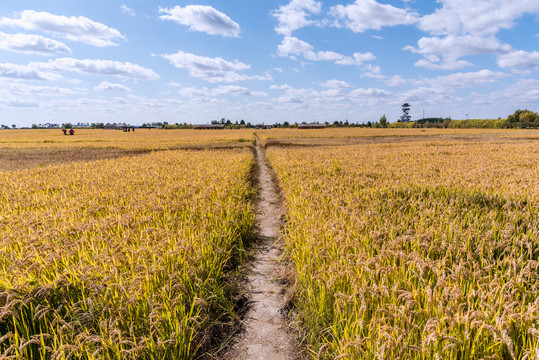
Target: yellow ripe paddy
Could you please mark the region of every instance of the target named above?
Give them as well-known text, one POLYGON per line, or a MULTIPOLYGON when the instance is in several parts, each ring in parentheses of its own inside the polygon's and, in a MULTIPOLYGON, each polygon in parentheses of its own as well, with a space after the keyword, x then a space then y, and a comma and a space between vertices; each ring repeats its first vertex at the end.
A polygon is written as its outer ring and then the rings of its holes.
POLYGON ((288 214, 284 237, 288 254, 293 261, 297 291, 293 300, 306 339, 314 356, 322 358, 383 359, 533 359, 539 357, 539 215, 539 144, 535 142, 478 142, 468 143, 440 141, 339 147, 297 148, 270 148, 268 155, 284 193, 288 214))
POLYGON ((204 353, 214 346, 215 332, 223 331, 234 322, 233 286, 225 281, 226 269, 239 260, 253 225, 254 216, 249 199, 252 194, 250 176, 253 159, 249 149, 202 151, 166 151, 136 156, 0 173, 0 325, 1 337, 0 352, 6 357, 30 359, 187 359, 204 353))
POLYGON ((64 136, 60 130, 0 131, 0 359, 217 359, 230 341, 241 317, 242 284, 239 280, 255 230, 256 194, 255 137, 260 143, 273 170, 287 212, 280 245, 289 266, 290 318, 301 341, 298 358, 346 359, 539 359, 539 133, 523 130, 397 129, 340 129, 312 130, 283 129, 214 131, 138 129, 133 134, 110 130, 76 130, 75 136, 64 136))

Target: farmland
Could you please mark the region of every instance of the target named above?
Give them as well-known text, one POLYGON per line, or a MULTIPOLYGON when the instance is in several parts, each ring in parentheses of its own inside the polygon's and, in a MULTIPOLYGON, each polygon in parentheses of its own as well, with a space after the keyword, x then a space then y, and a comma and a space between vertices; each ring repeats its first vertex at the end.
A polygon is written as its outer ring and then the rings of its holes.
POLYGON ((259 140, 256 158, 268 159, 286 211, 280 242, 288 272, 267 280, 283 277, 287 286, 289 317, 302 344, 301 357, 327 359, 473 359, 534 359, 539 357, 539 138, 537 131, 517 130, 406 129, 242 130, 211 131, 139 129, 134 133, 99 130, 77 130, 75 136, 65 136, 58 130, 0 131, 0 355, 6 358, 41 359, 166 359, 219 358, 239 323, 242 290, 238 275, 246 262, 257 226, 255 135, 259 140))
POLYGON ((203 151, 171 150, 92 161, 82 161, 39 167, 31 165, 26 169, 0 172, 0 333, 0 350, 4 357, 32 359, 68 358, 93 359, 145 358, 149 359, 190 358, 208 352, 235 321, 235 291, 227 277, 232 266, 241 260, 245 241, 249 239, 254 219, 250 198, 253 192, 251 185, 252 153, 245 149, 203 151))
POLYGON ((455 142, 442 140, 332 147, 268 148, 268 155, 283 191, 288 209, 287 223, 284 233, 287 253, 292 260, 296 284, 293 302, 312 354, 322 358, 409 359, 536 358, 539 344, 539 292, 538 288, 539 228, 538 208, 539 149, 537 141, 503 141, 505 134, 497 133, 494 141, 455 142))

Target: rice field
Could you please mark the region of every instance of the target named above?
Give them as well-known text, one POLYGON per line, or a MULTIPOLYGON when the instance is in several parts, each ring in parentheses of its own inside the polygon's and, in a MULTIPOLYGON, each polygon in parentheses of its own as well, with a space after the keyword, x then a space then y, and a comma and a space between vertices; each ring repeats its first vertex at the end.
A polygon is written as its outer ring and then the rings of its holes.
POLYGON ((248 256, 255 226, 256 175, 253 151, 256 136, 264 148, 288 212, 282 234, 283 258, 289 265, 290 318, 304 346, 297 358, 321 359, 539 359, 539 135, 535 131, 436 129, 336 129, 314 130, 281 129, 212 131, 139 129, 134 133, 99 130, 76 130, 75 136, 64 136, 60 130, 0 131, 0 359, 218 359, 238 325, 244 300, 238 273, 248 256))
POLYGON ((114 130, 88 129, 75 129, 75 136, 64 135, 60 129, 44 130, 28 130, 15 131, 9 130, 0 130, 0 171, 16 170, 82 161, 88 161, 133 156, 156 151, 183 149, 212 149, 244 148, 252 146, 254 139, 252 130, 229 130, 225 131, 185 130, 138 129, 134 132, 125 132, 114 130))
POLYGON ((435 141, 331 147, 270 147, 267 153, 283 191, 288 211, 284 239, 295 277, 292 304, 312 358, 328 359, 539 359, 539 145, 533 141, 469 142, 435 141))
POLYGON ((179 150, 155 152, 143 155, 0 172, 0 341, 0 356, 4 359, 182 359, 195 358, 213 351, 237 320, 235 298, 237 291, 229 277, 236 263, 240 262, 253 225, 251 173, 254 158, 248 149, 232 150, 190 151, 179 150))

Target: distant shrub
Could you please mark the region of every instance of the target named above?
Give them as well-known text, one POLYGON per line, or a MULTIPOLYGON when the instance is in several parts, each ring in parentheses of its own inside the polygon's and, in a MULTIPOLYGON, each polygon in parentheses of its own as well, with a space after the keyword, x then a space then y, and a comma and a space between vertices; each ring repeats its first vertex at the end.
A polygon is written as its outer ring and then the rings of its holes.
POLYGON ((535 128, 539 127, 539 114, 535 112, 528 110, 522 110, 518 109, 512 114, 508 116, 507 121, 506 127, 511 128, 535 128))
POLYGON ((415 122, 393 122, 395 123, 391 123, 387 126, 390 128, 411 128, 418 127, 418 124, 415 122))
POLYGON ((470 119, 468 120, 451 120, 447 127, 450 128, 458 128, 467 129, 474 128, 489 129, 487 128, 494 129, 500 129, 506 127, 507 119, 470 119))

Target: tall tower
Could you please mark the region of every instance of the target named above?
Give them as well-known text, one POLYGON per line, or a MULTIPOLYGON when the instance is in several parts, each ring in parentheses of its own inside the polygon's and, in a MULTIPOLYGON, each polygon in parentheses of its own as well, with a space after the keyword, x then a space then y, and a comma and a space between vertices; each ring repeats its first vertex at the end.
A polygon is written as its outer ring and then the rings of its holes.
POLYGON ((411 118, 410 114, 409 116, 410 106, 411 106, 408 102, 405 103, 401 105, 403 113, 403 115, 399 118, 398 122, 410 122, 411 118))

